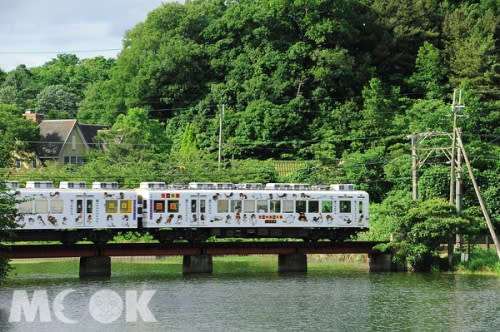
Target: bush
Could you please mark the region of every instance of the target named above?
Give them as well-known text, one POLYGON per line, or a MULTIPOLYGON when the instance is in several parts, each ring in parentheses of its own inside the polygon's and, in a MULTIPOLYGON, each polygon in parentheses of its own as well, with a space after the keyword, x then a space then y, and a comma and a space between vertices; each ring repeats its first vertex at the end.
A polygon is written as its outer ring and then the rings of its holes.
POLYGON ((496 274, 500 274, 500 261, 495 250, 493 249, 488 250, 479 248, 476 248, 471 251, 468 262, 458 263, 457 268, 459 270, 477 272, 483 271, 484 272, 495 272, 496 274))

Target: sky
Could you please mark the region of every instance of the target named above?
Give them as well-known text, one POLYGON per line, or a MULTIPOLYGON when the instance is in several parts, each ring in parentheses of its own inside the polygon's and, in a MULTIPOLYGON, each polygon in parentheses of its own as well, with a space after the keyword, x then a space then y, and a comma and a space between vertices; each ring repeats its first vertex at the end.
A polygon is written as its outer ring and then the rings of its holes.
POLYGON ((122 46, 122 41, 125 31, 133 27, 138 23, 145 20, 150 11, 171 0, 0 0, 0 68, 5 71, 10 71, 20 64, 24 64, 29 67, 39 66, 55 57, 60 53, 70 53, 75 54, 80 58, 87 58, 101 55, 105 57, 116 57, 122 46))

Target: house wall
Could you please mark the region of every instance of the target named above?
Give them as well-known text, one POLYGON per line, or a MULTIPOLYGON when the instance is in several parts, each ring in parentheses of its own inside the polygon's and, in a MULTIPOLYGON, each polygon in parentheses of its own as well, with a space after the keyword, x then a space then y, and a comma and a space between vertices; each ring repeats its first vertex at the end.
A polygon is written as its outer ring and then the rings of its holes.
MULTIPOLYGON (((74 127, 60 152, 60 154, 57 160, 58 165, 64 165, 68 162, 67 158, 70 158, 70 163, 75 163, 75 158, 84 158, 87 154, 88 148, 86 144, 80 131, 75 127, 74 127)), ((80 160, 82 159, 77 159, 77 161, 80 160)))

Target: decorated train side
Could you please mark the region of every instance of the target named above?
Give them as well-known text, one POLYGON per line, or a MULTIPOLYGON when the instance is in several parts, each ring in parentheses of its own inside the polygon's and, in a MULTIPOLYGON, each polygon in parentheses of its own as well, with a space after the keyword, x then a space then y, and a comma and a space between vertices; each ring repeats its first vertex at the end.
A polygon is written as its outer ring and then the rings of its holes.
POLYGON ((191 183, 187 185, 167 185, 163 182, 143 182, 137 189, 121 189, 116 182, 94 182, 89 189, 84 182, 61 182, 57 189, 49 181, 28 181, 24 189, 14 182, 6 183, 18 201, 17 205, 16 230, 21 232, 34 231, 76 230, 115 231, 143 230, 158 235, 159 239, 188 239, 187 234, 199 234, 198 238, 206 238, 210 236, 227 236, 327 238, 344 237, 369 228, 369 198, 368 193, 354 189, 354 185, 342 184, 318 187, 305 184, 284 183, 252 184, 214 183, 191 183))

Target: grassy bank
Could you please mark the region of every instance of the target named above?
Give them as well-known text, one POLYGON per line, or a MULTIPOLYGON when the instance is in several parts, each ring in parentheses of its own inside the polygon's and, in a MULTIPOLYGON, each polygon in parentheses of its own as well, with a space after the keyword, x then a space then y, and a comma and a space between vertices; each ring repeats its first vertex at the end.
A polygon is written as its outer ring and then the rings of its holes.
POLYGON ((478 248, 474 248, 470 253, 468 262, 457 262, 456 267, 456 271, 460 273, 476 273, 493 274, 500 275, 500 261, 494 248, 489 250, 478 248))
MULTIPOLYGON (((136 276, 138 277, 174 275, 182 275, 182 256, 159 257, 112 258, 112 276, 136 276)), ((79 259, 24 259, 11 261, 13 271, 9 274, 8 279, 23 279, 60 277, 65 278, 77 278, 79 270, 79 259)), ((232 274, 276 273, 278 269, 278 257, 274 255, 254 255, 252 256, 214 256, 213 261, 214 274, 232 274)), ((313 273, 343 272, 367 271, 366 255, 308 255, 308 271, 313 273)))

